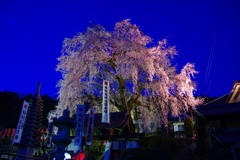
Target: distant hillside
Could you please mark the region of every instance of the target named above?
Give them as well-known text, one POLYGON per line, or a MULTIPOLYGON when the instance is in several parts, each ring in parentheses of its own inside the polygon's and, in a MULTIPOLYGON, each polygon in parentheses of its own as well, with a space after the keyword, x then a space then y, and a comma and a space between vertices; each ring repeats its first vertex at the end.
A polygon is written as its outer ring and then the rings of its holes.
MULTIPOLYGON (((0 126, 4 128, 16 128, 18 122, 19 116, 21 112, 22 106, 24 100, 29 101, 33 98, 33 95, 31 94, 26 95, 22 96, 22 94, 18 95, 20 94, 14 92, 4 91, 5 92, 0 92, 0 126)), ((54 99, 47 95, 43 95, 45 96, 41 96, 43 100, 44 104, 43 109, 43 126, 47 127, 48 122, 46 118, 47 117, 50 110, 54 110, 56 105, 57 105, 58 101, 54 99)))
POLYGON ((19 97, 17 93, 5 91, 4 92, 0 92, 0 125, 4 128, 15 128, 18 122, 19 116, 20 115, 23 102, 23 99, 19 97))

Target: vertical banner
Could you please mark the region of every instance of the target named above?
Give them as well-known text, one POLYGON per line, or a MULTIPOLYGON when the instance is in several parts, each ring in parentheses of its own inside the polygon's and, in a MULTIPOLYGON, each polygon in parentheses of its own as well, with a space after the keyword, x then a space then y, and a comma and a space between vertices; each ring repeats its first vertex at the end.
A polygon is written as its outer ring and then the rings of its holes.
POLYGON ((84 105, 78 105, 77 108, 76 115, 76 119, 77 123, 76 125, 75 132, 74 145, 79 146, 81 147, 82 141, 82 137, 84 129, 85 114, 86 106, 84 105))
POLYGON ((84 144, 88 145, 91 145, 93 133, 94 121, 94 115, 95 109, 91 107, 90 108, 90 112, 88 120, 87 132, 86 139, 86 143, 84 144))
POLYGON ((19 143, 21 139, 22 134, 25 121, 29 105, 29 103, 25 101, 24 100, 22 110, 20 115, 17 127, 15 132, 14 137, 12 142, 15 143, 19 143))
POLYGON ((48 132, 46 140, 45 146, 50 148, 51 146, 52 148, 52 137, 54 129, 53 120, 56 116, 53 112, 54 111, 50 111, 50 113, 48 121, 48 132))
POLYGON ((103 90, 102 105, 102 118, 101 122, 104 123, 109 123, 109 81, 104 80, 103 83, 103 90))
POLYGON ((105 149, 104 156, 103 160, 109 160, 110 154, 111 142, 107 142, 106 145, 105 149))

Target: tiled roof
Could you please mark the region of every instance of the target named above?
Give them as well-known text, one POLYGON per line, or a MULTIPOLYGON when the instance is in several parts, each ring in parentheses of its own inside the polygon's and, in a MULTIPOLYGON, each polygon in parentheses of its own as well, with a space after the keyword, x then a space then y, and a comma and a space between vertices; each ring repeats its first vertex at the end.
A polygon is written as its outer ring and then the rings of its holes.
MULTIPOLYGON (((99 128, 122 128, 126 126, 128 122, 129 115, 127 115, 127 111, 123 111, 125 112, 116 112, 110 113, 110 121, 109 125, 108 123, 102 123, 101 120, 102 115, 101 113, 99 114, 95 114, 94 117, 94 127, 99 128)), ((86 114, 85 125, 87 125, 88 118, 88 114, 87 116, 86 114)))
POLYGON ((235 143, 240 141, 240 130, 238 129, 234 129, 228 130, 218 129, 220 130, 216 130, 216 131, 211 133, 211 135, 217 139, 219 141, 223 143, 235 143))
POLYGON ((215 116, 224 115, 239 114, 240 112, 240 103, 213 103, 203 106, 198 106, 196 112, 197 110, 198 115, 202 116, 206 118, 207 117, 215 116))

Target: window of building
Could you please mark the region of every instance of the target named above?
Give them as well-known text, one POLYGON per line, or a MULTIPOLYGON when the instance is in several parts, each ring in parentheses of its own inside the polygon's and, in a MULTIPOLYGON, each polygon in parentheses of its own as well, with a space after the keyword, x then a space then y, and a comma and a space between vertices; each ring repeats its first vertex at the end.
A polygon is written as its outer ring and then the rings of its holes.
POLYGON ((178 131, 184 131, 184 125, 178 125, 178 131))

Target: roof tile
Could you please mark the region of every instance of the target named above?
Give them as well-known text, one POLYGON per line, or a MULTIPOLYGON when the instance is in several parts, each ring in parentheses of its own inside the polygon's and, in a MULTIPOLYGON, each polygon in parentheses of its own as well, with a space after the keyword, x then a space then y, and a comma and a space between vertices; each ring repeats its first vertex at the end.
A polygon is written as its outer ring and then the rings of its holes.
POLYGON ((236 114, 240 113, 240 103, 213 103, 203 106, 198 106, 197 108, 197 112, 204 116, 212 116, 225 115, 236 114))

